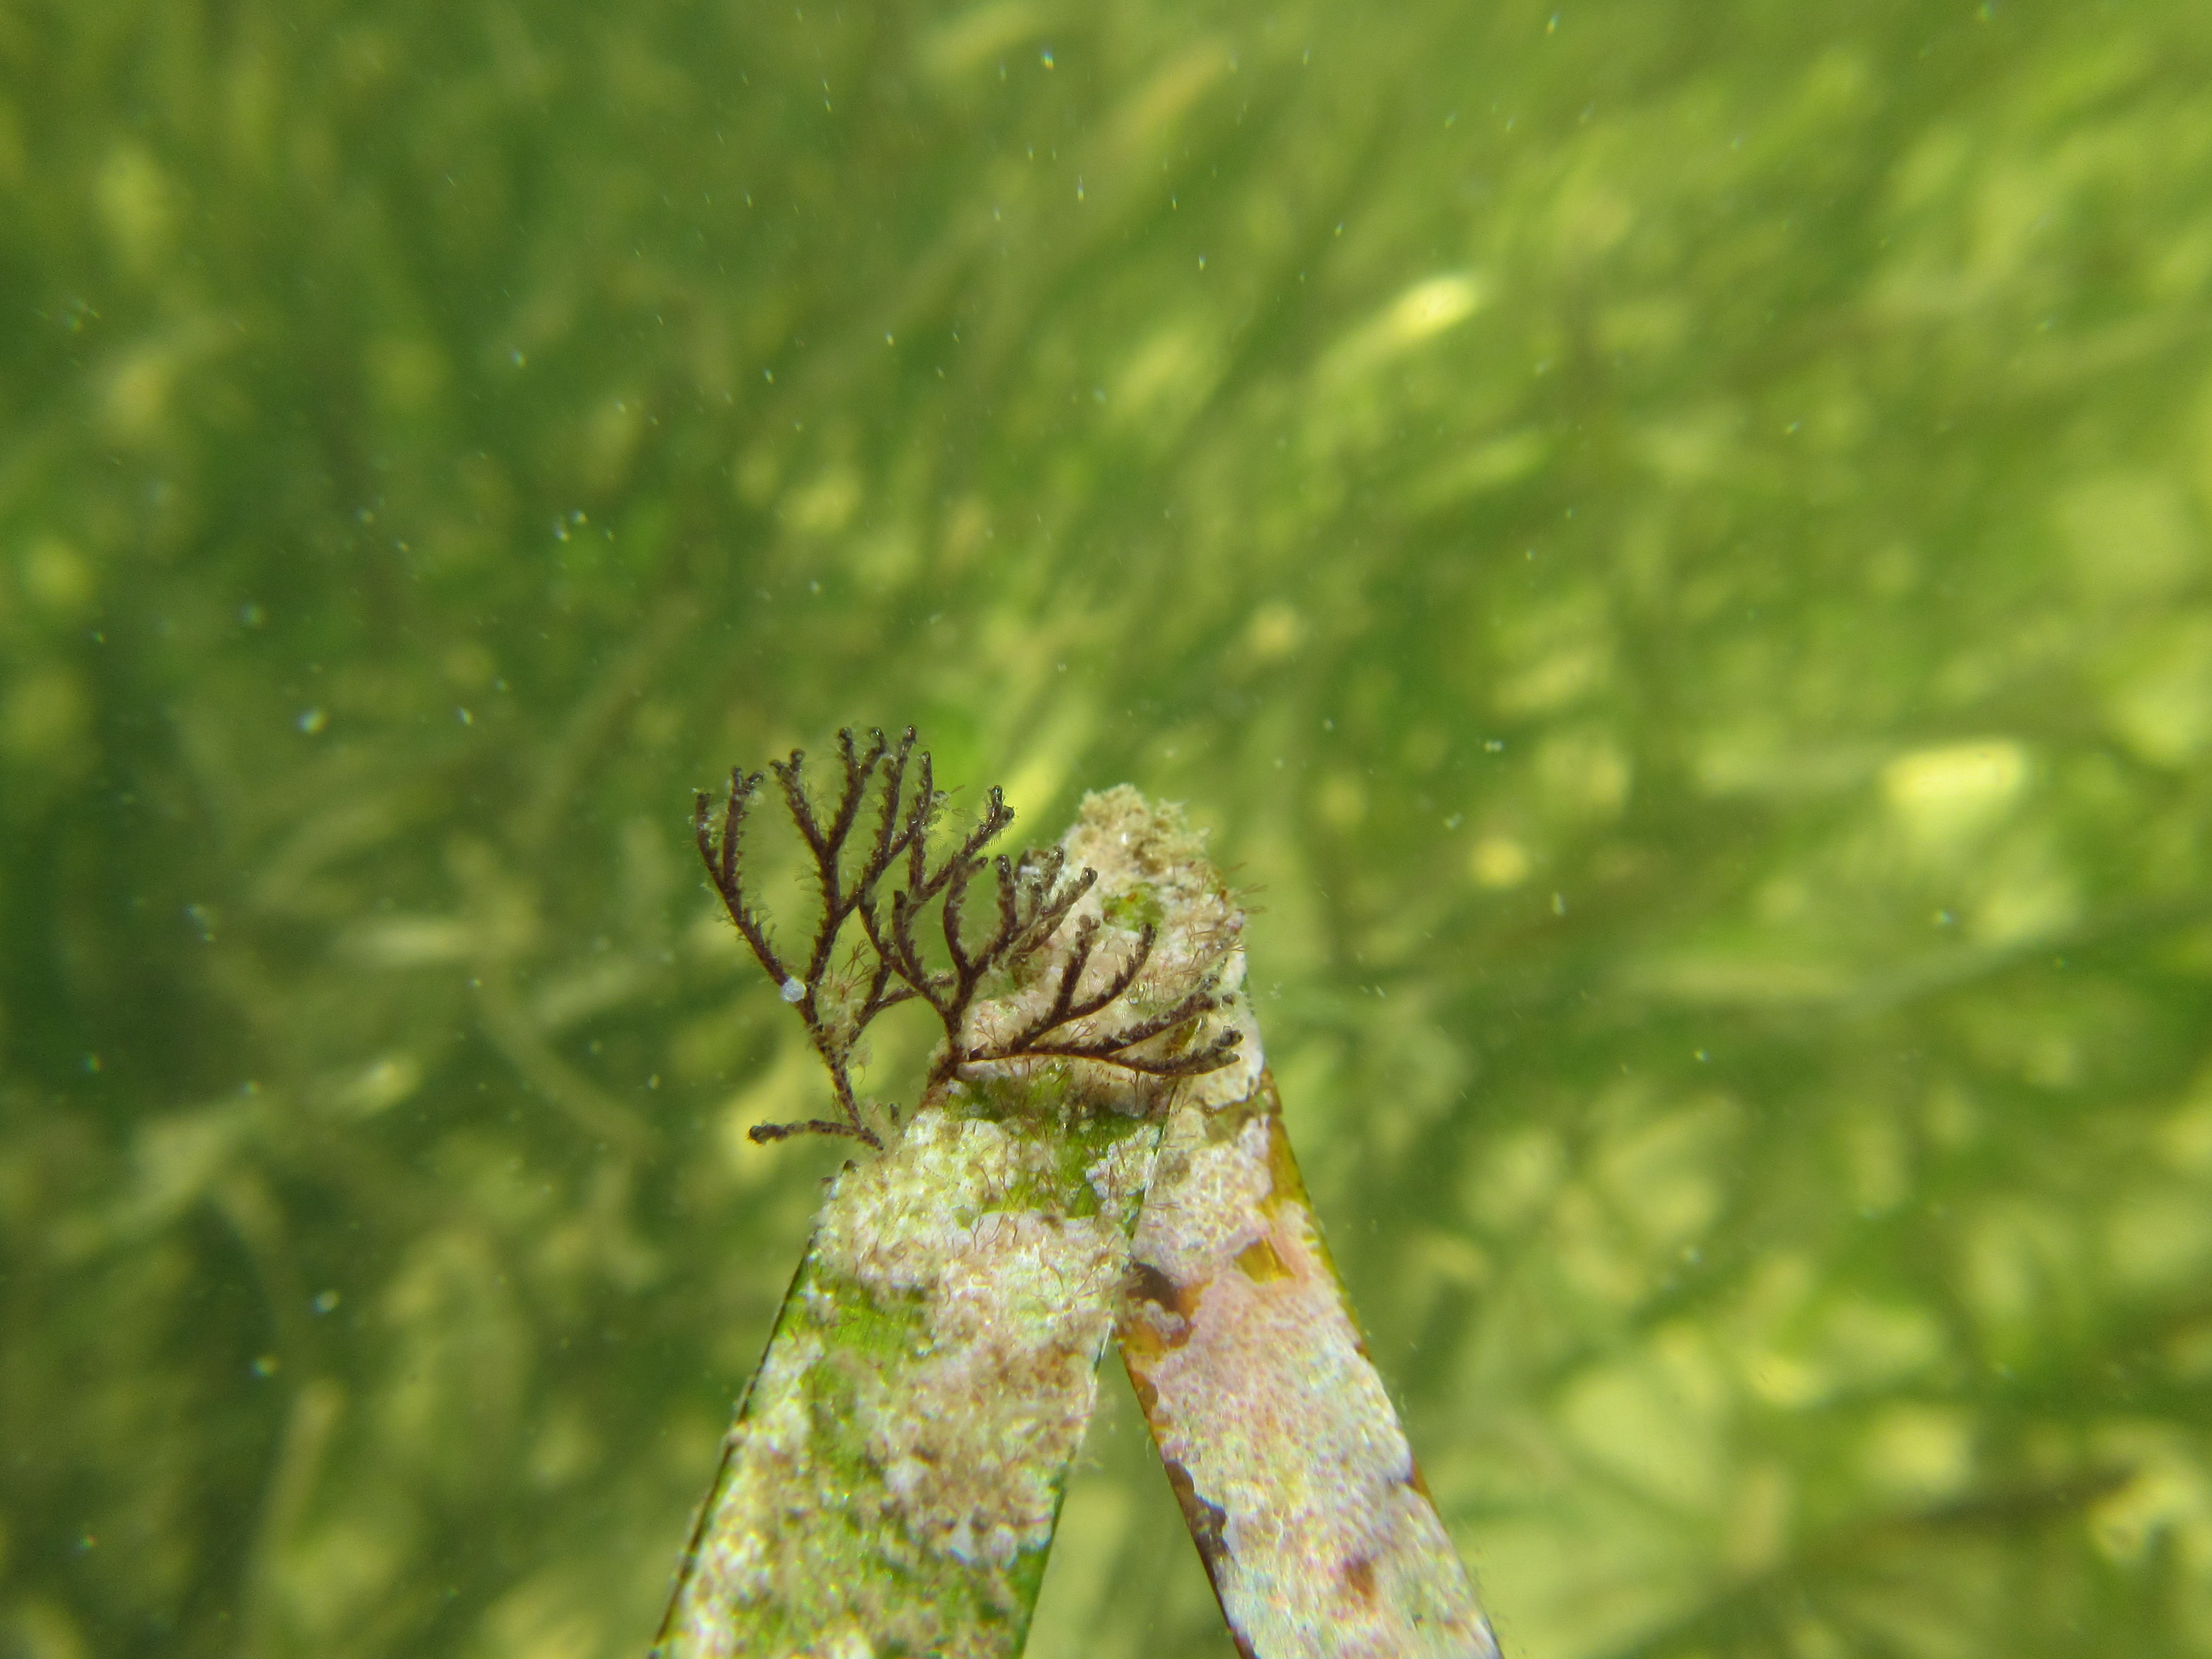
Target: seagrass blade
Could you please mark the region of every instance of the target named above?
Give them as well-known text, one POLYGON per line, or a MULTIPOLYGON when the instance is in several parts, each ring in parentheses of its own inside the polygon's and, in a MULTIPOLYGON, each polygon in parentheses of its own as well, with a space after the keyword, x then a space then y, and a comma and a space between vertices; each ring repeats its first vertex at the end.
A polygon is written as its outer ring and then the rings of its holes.
POLYGON ((1119 1328, 1124 1361, 1227 1620, 1247 1659, 1496 1659, 1496 1643, 1468 1575, 1422 1480, 1395 1410, 1367 1351, 1307 1197, 1254 1029, 1243 1044, 1250 1089, 1235 1103, 1209 1111, 1194 1103, 1172 1115, 1133 1244, 1133 1292, 1119 1328))

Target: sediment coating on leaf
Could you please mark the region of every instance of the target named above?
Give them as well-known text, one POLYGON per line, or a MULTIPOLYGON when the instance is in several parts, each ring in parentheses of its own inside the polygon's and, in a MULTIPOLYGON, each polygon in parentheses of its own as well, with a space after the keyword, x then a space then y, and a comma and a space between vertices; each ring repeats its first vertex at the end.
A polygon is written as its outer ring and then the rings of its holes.
MULTIPOLYGON (((1205 1091, 1221 1073, 1169 1077, 1109 1064, 1024 1056, 965 1068, 915 1112, 883 1153, 851 1163, 835 1181, 726 1451, 657 1651, 665 1656, 939 1655, 956 1659, 1009 1659, 1020 1650, 1070 1463, 1096 1401, 1096 1370, 1129 1269, 1129 1231, 1151 1178, 1161 1127, 1180 1091, 1205 1091)), ((1142 1040, 1138 1053, 1173 1058, 1249 1024, 1238 998, 1240 915, 1180 816, 1124 789, 1090 799, 1065 844, 1070 862, 1100 872, 1061 930, 969 1011, 973 1031, 1020 1031, 1049 1012, 1075 951, 1091 951, 1076 982, 1136 963, 1120 1006, 1090 1024, 1124 1033, 1203 993, 1200 1012, 1142 1040)))
POLYGON ((1171 1120, 1133 1249, 1136 1286, 1121 1328, 1125 1360, 1187 1510, 1206 1518, 1194 1531, 1221 1603, 1243 1650, 1259 1659, 1494 1659, 1497 1649, 1468 1575, 1420 1480, 1397 1415, 1362 1342, 1297 1176, 1269 1079, 1261 1076, 1247 1100, 1206 1114, 1179 1109, 1171 1120))
POLYGON ((957 1103, 921 1113, 889 1154, 847 1169, 836 1182, 741 1422, 664 1648, 668 1654, 736 1655, 829 1652, 836 1641, 872 1643, 850 1650, 981 1656, 1018 1652, 1066 1474, 1096 1399, 1096 1370, 1126 1264, 1127 1228, 1158 1133, 1158 1118, 1131 1111, 1084 1127, 1073 1160, 1048 1115, 1027 1121, 956 1115, 957 1103))
MULTIPOLYGON (((853 1192, 826 1217, 817 1251, 823 1267, 878 1301, 920 1293, 919 1355, 903 1369, 895 1391, 878 1376, 855 1402, 870 1462, 880 1470, 908 1534, 957 1560, 1001 1569, 1048 1544, 1058 1504, 1058 1474, 1078 1445, 1095 1401, 1097 1359, 1111 1325, 1112 1296, 1126 1263, 1127 1206, 1079 1217, 1056 1206, 1008 1207, 1017 1189, 1053 1179, 1055 1147, 993 1122, 933 1112, 918 1119, 907 1139, 921 1154, 852 1171, 853 1192)), ((1119 1139, 1150 1140, 1135 1125, 1125 1125, 1119 1139)))

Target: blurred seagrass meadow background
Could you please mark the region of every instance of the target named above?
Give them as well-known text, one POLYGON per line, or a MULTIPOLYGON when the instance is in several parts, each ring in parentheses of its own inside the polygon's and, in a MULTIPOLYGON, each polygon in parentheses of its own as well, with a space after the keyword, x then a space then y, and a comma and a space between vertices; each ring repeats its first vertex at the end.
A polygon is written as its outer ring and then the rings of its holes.
MULTIPOLYGON (((1250 933, 1261 1014, 1310 1180, 1434 1488, 1515 1654, 1534 1659, 2212 1654, 2212 52, 2202 4, 1572 3, 1114 6, 14 0, 0 22, 0 1655, 590 1658, 642 1653, 685 1527, 838 1147, 750 1148, 741 1129, 824 1097, 787 1011, 738 958, 690 863, 690 792, 846 722, 919 725, 964 799, 1003 780, 1030 836, 1056 835, 1084 789, 1124 781, 1188 803, 1264 907, 1250 933)), ((1194 1554, 1111 1361, 1109 1404, 1073 1491, 1033 1651, 1047 1659, 1228 1653, 1194 1554)))

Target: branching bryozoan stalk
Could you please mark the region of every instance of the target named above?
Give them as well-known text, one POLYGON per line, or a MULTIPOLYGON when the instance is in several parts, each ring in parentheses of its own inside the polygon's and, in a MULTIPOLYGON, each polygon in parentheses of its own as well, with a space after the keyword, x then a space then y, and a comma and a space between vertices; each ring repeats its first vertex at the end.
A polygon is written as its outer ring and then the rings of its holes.
MULTIPOLYGON (((797 1010, 831 1079, 841 1117, 751 1127, 756 1142, 811 1132, 852 1138, 880 1151, 884 1141, 854 1088, 850 1071, 861 1033, 883 1012, 918 996, 932 1007, 945 1033, 921 1094, 926 1103, 971 1068, 1037 1061, 1085 1061, 1161 1078, 1202 1074, 1230 1064, 1241 1034, 1232 1027, 1197 1049, 1180 1046, 1203 1016, 1221 1004, 1211 976, 1158 1007, 1101 1031, 1091 1022, 1132 994, 1152 955, 1156 929, 1145 926, 1124 961, 1085 986, 1101 924, 1095 914, 1080 917, 1052 973, 1049 999, 1013 1031, 982 1043, 969 1036, 969 1012, 988 976, 998 971, 1019 975, 1054 944, 1065 921, 1097 879, 1089 867, 1068 877, 1061 851, 985 857, 983 850, 1015 816, 994 786, 975 824, 933 860, 930 842, 947 799, 934 786, 931 758, 909 726, 895 744, 872 729, 865 745, 850 727, 837 735, 842 775, 826 800, 811 795, 803 777, 804 751, 769 763, 790 817, 813 863, 820 913, 803 961, 783 957, 744 886, 744 830, 766 776, 735 769, 717 826, 710 795, 697 794, 694 831, 702 859, 729 915, 764 970, 797 1010), (988 870, 994 892, 992 923, 980 939, 970 939, 969 890, 988 870), (932 905, 938 908, 945 966, 933 966, 921 933, 932 905), (832 972, 841 938, 858 918, 845 972, 832 972), (882 892, 902 868, 904 885, 882 892)), ((902 1120, 897 1106, 881 1107, 894 1130, 902 1120)))

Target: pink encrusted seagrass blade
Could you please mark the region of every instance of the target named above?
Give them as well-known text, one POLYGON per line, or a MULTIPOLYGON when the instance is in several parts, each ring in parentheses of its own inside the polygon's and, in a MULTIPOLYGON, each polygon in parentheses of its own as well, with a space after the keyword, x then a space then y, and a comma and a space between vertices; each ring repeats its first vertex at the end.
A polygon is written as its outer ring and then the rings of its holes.
MULTIPOLYGON (((1241 1654, 1254 1659, 1493 1659, 1498 1649, 1466 1570, 1422 1481, 1400 1420, 1359 1334, 1346 1295, 1324 1245, 1285 1134, 1273 1079, 1261 1065, 1257 1032, 1248 1024, 1240 1073, 1247 1085, 1235 1103, 1206 1109, 1192 1100, 1171 1115, 1133 1245, 1134 1285, 1119 1328, 1126 1365, 1241 1654)), ((1215 1077, 1206 1094, 1219 1100, 1230 1077, 1215 1077)))

